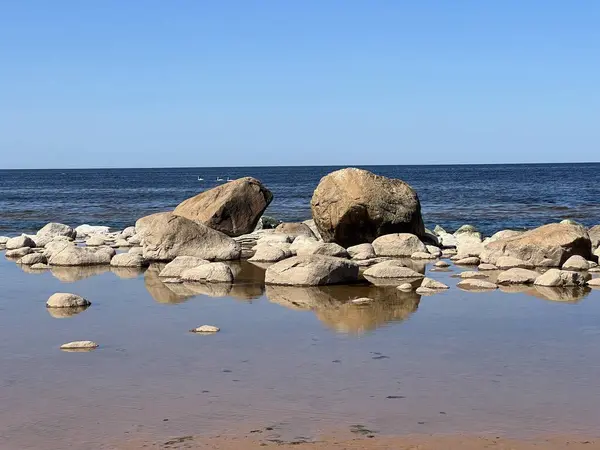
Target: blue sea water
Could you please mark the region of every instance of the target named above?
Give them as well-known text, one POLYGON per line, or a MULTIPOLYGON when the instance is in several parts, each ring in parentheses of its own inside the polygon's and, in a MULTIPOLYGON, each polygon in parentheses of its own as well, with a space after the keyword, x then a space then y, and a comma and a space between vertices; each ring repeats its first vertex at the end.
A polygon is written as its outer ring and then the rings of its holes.
MULTIPOLYGON (((275 195, 267 214, 285 221, 310 219, 310 198, 321 177, 340 167, 301 167, 187 168, 143 169, 20 170, 0 170, 0 234, 9 235, 35 231, 51 220, 76 226, 84 223, 122 228, 133 224, 137 218, 151 213, 172 209, 183 200, 220 183, 215 178, 258 177, 275 195), (200 176, 206 181, 197 181, 200 176)), ((600 163, 583 164, 462 165, 418 166, 362 166, 378 174, 403 179, 415 188, 420 198, 426 226, 433 228, 437 223, 451 231, 465 223, 475 224, 486 235, 505 228, 521 229, 569 218, 591 225, 600 223, 600 163)))

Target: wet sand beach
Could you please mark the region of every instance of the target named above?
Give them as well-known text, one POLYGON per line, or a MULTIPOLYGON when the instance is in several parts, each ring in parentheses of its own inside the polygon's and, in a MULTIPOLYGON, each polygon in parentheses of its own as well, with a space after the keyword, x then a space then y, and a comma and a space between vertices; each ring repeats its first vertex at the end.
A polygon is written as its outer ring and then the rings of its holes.
POLYGON ((564 290, 530 287, 476 293, 459 290, 452 275, 468 268, 453 267, 432 274, 451 287, 450 291, 424 297, 387 286, 337 286, 306 288, 263 286, 264 270, 247 262, 231 263, 237 275, 235 284, 164 283, 158 276, 160 265, 143 270, 102 267, 53 268, 42 272, 24 269, 2 257, 0 261, 1 300, 0 449, 42 448, 253 448, 262 444, 311 448, 596 448, 600 410, 600 291, 583 288, 564 290), (53 292, 74 292, 93 302, 86 310, 52 312, 44 303, 53 292), (101 345, 91 352, 64 352, 58 347, 65 342, 88 339, 101 345), (217 325, 222 331, 213 335, 195 335, 188 330, 203 324, 217 325), (352 305, 350 298, 369 296, 376 301, 368 305, 352 305))

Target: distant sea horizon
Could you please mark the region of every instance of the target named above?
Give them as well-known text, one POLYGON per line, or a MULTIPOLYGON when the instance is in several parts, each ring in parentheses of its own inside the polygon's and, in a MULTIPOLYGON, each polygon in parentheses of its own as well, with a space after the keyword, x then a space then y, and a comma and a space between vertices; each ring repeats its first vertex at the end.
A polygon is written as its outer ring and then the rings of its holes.
POLYGON ((429 229, 439 225, 451 231, 466 223, 473 224, 487 235, 503 229, 525 229, 568 218, 576 220, 588 226, 600 223, 600 163, 516 163, 401 165, 278 166, 111 168, 86 168, 0 169, 0 236, 34 232, 48 222, 60 222, 75 226, 82 224, 106 225, 116 229, 133 225, 138 218, 155 212, 171 210, 183 200, 220 184, 217 178, 232 179, 248 176, 258 178, 274 193, 274 199, 265 214, 283 221, 299 221, 311 218, 310 199, 321 177, 332 171, 346 167, 364 168, 381 175, 402 179, 411 185, 419 195, 425 224, 429 229))

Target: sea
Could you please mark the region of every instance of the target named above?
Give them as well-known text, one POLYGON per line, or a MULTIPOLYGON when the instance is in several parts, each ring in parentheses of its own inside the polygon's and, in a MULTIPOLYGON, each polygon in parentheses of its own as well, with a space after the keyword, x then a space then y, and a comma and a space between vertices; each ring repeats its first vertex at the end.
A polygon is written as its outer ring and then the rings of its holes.
MULTIPOLYGON (((134 224, 137 218, 151 213, 169 210, 185 199, 223 183, 218 178, 225 180, 251 176, 260 180, 275 194, 266 214, 282 221, 298 221, 310 218, 310 199, 321 177, 342 167, 324 166, 298 167, 254 167, 37 170, 0 170, 0 236, 34 232, 50 221, 55 221, 75 226, 82 224, 105 225, 120 229, 134 224)), ((505 229, 525 229, 568 218, 589 225, 600 224, 600 163, 580 164, 441 165, 419 166, 360 166, 377 174, 402 179, 411 185, 418 193, 426 226, 432 228, 438 224, 451 231, 466 223, 475 225, 486 235, 505 229)))

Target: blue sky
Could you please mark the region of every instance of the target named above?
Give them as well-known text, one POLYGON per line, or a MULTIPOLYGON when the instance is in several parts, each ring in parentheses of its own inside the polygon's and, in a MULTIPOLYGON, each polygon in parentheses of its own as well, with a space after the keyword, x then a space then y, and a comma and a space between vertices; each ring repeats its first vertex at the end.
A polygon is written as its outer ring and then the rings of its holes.
POLYGON ((312 0, 214 1, 114 0, 92 1, 0 0, 0 168, 218 166, 247 165, 318 165, 600 161, 600 1, 420 1, 312 0))

